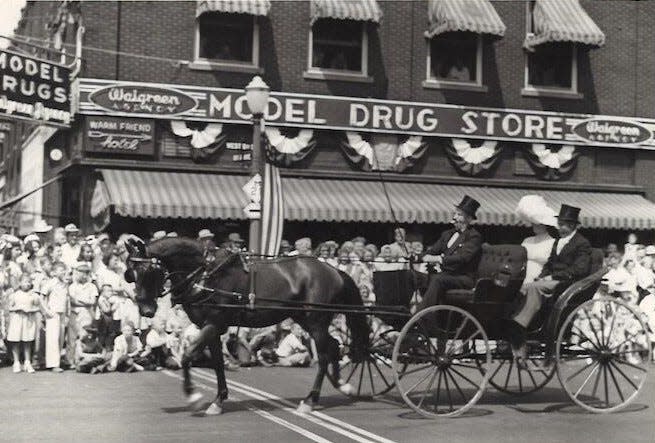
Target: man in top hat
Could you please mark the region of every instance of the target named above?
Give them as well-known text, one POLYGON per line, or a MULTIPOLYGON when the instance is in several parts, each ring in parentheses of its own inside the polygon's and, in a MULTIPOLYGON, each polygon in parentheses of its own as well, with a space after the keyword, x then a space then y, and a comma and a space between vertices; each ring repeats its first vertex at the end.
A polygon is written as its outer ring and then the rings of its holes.
POLYGON ((75 226, 77 225, 71 223, 65 226, 64 230, 66 235, 66 242, 62 246, 62 255, 61 259, 69 268, 73 268, 75 265, 79 256, 81 246, 79 242, 79 234, 80 230, 75 226))
MULTIPOLYGON (((559 234, 560 238, 555 241, 548 260, 544 266, 538 278, 533 282, 525 283, 521 289, 523 300, 517 311, 513 314, 509 334, 509 339, 518 365, 526 367, 527 362, 526 331, 532 319, 540 309, 544 300, 572 283, 589 275, 591 263, 591 246, 588 240, 578 232, 580 208, 562 204, 557 220, 559 234)), ((548 354, 546 364, 550 364, 550 357, 548 354)))
POLYGON ((475 277, 481 253, 482 238, 480 233, 470 225, 476 218, 476 211, 480 206, 479 202, 465 194, 462 201, 455 208, 452 220, 453 228, 444 231, 437 242, 426 250, 426 254, 423 258, 424 262, 431 263, 440 266, 442 271, 431 277, 419 309, 433 306, 439 303, 446 290, 453 289, 469 289, 475 286, 475 277))

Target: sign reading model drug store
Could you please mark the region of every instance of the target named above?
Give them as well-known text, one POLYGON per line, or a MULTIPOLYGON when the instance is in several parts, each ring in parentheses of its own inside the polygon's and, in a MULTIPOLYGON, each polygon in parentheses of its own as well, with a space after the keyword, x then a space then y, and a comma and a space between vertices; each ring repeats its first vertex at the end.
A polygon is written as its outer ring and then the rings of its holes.
MULTIPOLYGON (((655 150, 655 120, 635 118, 549 112, 528 110, 467 107, 454 105, 396 101, 347 97, 288 93, 271 91, 265 116, 266 124, 272 126, 307 128, 380 133, 512 141, 539 143, 620 147, 655 150)), ((81 114, 112 115, 251 124, 251 116, 243 90, 189 86, 153 84, 92 79, 80 79, 80 110, 81 114)))
POLYGON ((60 126, 70 126, 71 119, 70 98, 70 69, 65 66, 21 54, 14 53, 4 49, 0 49, 0 116, 30 120, 45 124, 60 126))

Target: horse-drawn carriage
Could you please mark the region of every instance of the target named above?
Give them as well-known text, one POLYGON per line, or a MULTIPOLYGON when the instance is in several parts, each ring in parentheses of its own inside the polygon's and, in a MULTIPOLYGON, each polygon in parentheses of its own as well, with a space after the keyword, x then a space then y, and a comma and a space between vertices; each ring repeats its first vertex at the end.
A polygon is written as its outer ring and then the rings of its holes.
MULTIPOLYGON (((483 245, 476 285, 472 290, 451 290, 446 293, 444 303, 412 314, 409 305, 415 287, 411 271, 376 274, 377 300, 374 306, 363 306, 352 279, 313 258, 303 257, 263 260, 245 267, 241 256, 227 252, 210 265, 205 263, 201 249, 188 240, 164 239, 147 246, 138 242, 129 248, 141 311, 147 316, 168 277, 172 281, 173 299, 182 304, 192 320, 203 327, 201 334, 215 357, 219 393, 211 411, 218 413, 227 394, 220 351, 215 343, 222 327, 228 324, 251 326, 271 324, 291 315, 316 339, 319 353, 319 371, 313 388, 306 400, 312 405, 317 402, 324 375, 342 392, 354 396, 378 396, 397 388, 404 401, 415 411, 428 417, 461 415, 479 400, 488 384, 500 391, 515 395, 527 394, 543 388, 556 373, 563 388, 575 403, 592 412, 610 412, 625 407, 638 395, 646 379, 651 357, 651 347, 646 326, 637 310, 620 299, 596 294, 604 274, 602 251, 594 250, 592 256, 592 273, 549 300, 530 326, 528 364, 517 365, 507 344, 503 321, 515 302, 525 274, 526 250, 518 245, 483 245), (334 313, 345 312, 352 337, 342 340, 340 353, 333 348, 335 340, 328 335, 328 325, 334 313), (194 292, 202 273, 203 293, 194 292), (552 355, 556 363, 548 367, 542 364, 552 355), (395 290, 381 290, 392 283, 395 290)), ((193 400, 193 390, 189 376, 190 360, 185 363, 185 392, 193 400)))

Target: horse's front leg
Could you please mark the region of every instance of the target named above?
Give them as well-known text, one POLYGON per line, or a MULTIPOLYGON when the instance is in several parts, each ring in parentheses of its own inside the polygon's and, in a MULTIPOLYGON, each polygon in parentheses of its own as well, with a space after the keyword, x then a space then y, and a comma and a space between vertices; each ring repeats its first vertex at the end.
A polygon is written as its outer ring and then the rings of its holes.
POLYGON ((203 397, 201 393, 196 390, 191 380, 191 376, 190 371, 193 359, 198 353, 203 351, 210 341, 211 336, 216 334, 216 330, 215 326, 208 324, 202 328, 196 340, 191 343, 182 356, 183 382, 183 390, 187 398, 187 402, 190 408, 194 410, 197 410, 203 397))
POLYGON ((206 415, 218 415, 222 413, 223 409, 223 403, 228 397, 228 390, 226 382, 224 367, 224 360, 221 339, 221 335, 226 331, 220 331, 214 325, 213 330, 213 336, 208 336, 208 344, 211 354, 212 363, 215 371, 218 389, 216 399, 210 405, 205 412, 206 415))

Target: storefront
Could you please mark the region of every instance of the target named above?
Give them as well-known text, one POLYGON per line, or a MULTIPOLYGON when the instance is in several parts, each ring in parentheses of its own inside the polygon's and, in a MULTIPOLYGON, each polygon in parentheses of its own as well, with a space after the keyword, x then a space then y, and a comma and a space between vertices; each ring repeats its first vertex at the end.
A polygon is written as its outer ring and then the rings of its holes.
MULTIPOLYGON (((289 228, 315 232, 311 225, 339 224, 349 233, 349 225, 388 227, 395 223, 413 226, 419 236, 429 237, 430 225, 449 223, 453 206, 466 193, 482 202, 477 221, 481 228, 506 227, 503 236, 508 237, 519 222, 513 210, 521 195, 539 192, 556 209, 561 202, 582 207, 582 224, 588 230, 646 230, 655 228, 655 205, 647 197, 654 195, 648 172, 638 165, 655 158, 654 120, 501 109, 272 92, 266 117, 265 144, 268 159, 282 167, 285 219, 289 228), (617 166, 614 160, 617 154, 633 160, 617 166), (598 173, 604 163, 615 169, 598 173)), ((146 236, 158 227, 191 235, 200 226, 230 222, 242 230, 248 221, 244 210, 249 200, 243 188, 248 179, 251 139, 250 116, 242 90, 85 79, 79 79, 79 109, 74 128, 69 135, 70 151, 46 176, 61 172, 72 181, 71 191, 79 193, 79 215, 85 229, 133 229, 146 236)))

